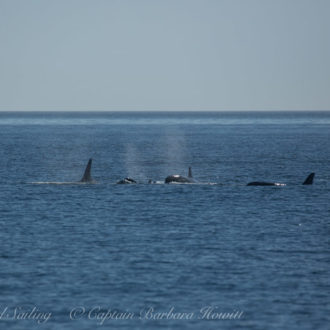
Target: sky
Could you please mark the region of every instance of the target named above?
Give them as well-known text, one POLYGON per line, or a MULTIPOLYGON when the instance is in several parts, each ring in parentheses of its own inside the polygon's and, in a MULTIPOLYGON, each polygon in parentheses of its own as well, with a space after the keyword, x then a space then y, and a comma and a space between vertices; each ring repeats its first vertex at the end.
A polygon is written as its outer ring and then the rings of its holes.
POLYGON ((52 0, 0 0, 0 111, 21 110, 148 110, 212 110, 330 110, 330 0, 52 0))

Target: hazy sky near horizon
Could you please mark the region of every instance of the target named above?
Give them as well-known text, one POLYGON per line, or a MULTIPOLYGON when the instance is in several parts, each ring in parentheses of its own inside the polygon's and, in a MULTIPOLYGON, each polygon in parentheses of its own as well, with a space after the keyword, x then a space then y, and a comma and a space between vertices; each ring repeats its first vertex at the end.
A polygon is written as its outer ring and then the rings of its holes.
POLYGON ((58 0, 54 1, 36 0, 0 0, 0 110, 330 110, 330 0, 58 0))

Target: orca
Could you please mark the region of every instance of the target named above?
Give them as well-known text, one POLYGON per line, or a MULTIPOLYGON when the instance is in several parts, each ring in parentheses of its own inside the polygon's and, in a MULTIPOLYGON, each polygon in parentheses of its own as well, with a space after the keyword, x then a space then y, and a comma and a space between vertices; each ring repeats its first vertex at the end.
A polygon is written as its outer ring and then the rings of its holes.
POLYGON ((134 179, 127 177, 117 182, 117 184, 135 184, 137 183, 134 179))
POLYGON ((315 173, 310 173, 306 179, 303 183, 303 185, 308 185, 313 184, 313 180, 314 180, 315 173))
POLYGON ((192 171, 191 167, 189 167, 188 172, 188 177, 186 177, 179 175, 171 175, 166 177, 165 179, 165 183, 196 183, 192 176, 192 171))
POLYGON ((85 184, 90 183, 88 184, 93 184, 98 183, 92 178, 91 174, 92 158, 90 158, 88 162, 81 180, 77 181, 73 181, 61 182, 60 181, 54 182, 50 181, 34 182, 30 182, 33 184, 44 184, 63 185, 68 185, 85 184))
POLYGON ((283 186, 287 185, 283 183, 270 182, 254 181, 256 182, 251 182, 246 185, 248 186, 283 186))
POLYGON ((79 182, 84 183, 95 183, 95 182, 92 177, 91 174, 92 158, 90 158, 87 165, 85 169, 84 175, 83 176, 79 182))
MULTIPOLYGON (((287 184, 281 183, 272 182, 254 181, 256 182, 251 182, 246 185, 248 186, 284 186, 287 184)), ((303 183, 301 184, 305 185, 309 185, 313 184, 313 180, 315 175, 315 173, 310 173, 303 183)))

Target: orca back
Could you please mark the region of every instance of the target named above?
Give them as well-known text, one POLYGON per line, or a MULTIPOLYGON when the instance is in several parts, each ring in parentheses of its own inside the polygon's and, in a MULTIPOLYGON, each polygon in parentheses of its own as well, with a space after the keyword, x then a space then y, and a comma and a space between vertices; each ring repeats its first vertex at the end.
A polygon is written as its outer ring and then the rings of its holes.
POLYGON ((137 183, 134 179, 127 177, 117 182, 117 184, 135 184, 137 183))
POLYGON ((277 183, 270 182, 254 181, 256 182, 251 182, 246 185, 248 186, 275 186, 276 184, 277 183))

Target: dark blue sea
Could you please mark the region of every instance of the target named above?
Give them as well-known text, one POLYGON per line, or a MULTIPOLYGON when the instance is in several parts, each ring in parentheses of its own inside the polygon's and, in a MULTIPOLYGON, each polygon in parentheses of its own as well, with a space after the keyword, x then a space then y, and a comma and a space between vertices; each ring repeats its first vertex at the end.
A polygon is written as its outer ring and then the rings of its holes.
POLYGON ((330 329, 330 112, 167 112, 154 113, 140 112, 80 113, 2 112, 0 119, 0 329, 216 329, 330 329), (187 175, 189 165, 198 184, 163 184, 165 177, 171 174, 187 175), (89 158, 93 158, 92 175, 97 184, 76 184, 81 178, 89 158), (245 186, 249 181, 273 181, 287 186, 245 186), (115 185, 117 181, 129 175, 139 183, 134 185, 115 185), (314 185, 301 185, 310 172, 315 172, 314 185), (157 184, 147 184, 149 178, 157 184))

